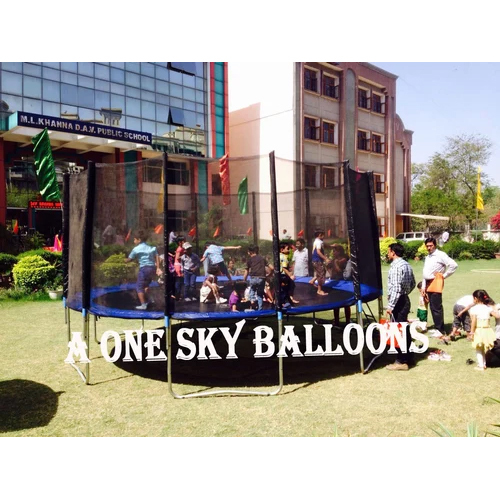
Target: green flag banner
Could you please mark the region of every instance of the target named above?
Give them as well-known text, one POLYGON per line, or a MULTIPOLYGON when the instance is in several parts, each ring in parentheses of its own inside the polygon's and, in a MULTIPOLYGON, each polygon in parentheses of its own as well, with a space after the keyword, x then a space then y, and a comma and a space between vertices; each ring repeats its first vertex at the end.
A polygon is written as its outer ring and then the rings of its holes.
POLYGON ((61 198, 53 159, 51 149, 47 128, 45 128, 42 132, 30 139, 34 146, 34 164, 39 190, 44 201, 60 201, 61 198))
POLYGON ((240 182, 238 190, 238 200, 240 212, 240 214, 244 215, 248 213, 248 192, 247 177, 246 177, 240 182))

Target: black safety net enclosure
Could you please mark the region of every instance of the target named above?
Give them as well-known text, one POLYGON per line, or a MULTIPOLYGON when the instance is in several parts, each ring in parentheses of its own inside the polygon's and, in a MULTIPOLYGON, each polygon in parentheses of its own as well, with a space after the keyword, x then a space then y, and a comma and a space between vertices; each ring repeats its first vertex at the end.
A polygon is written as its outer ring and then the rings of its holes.
POLYGON ((89 164, 89 168, 69 179, 67 238, 63 241, 67 254, 68 283, 66 297, 67 308, 87 311, 97 316, 150 319, 169 317, 176 319, 236 318, 274 315, 279 308, 287 314, 300 314, 327 310, 373 300, 382 294, 377 224, 371 175, 353 172, 346 163, 302 163, 273 157, 272 166, 269 156, 215 159, 163 155, 134 162, 89 164), (352 260, 353 276, 340 276, 326 265, 324 295, 319 293, 311 260, 313 245, 318 233, 322 233, 325 255, 331 256, 334 245, 341 245, 352 260), (265 266, 257 268, 262 281, 261 302, 252 300, 245 274, 255 252, 265 258, 265 266), (303 239, 308 254, 300 274, 294 258, 297 239, 303 239), (270 168, 276 169, 276 193, 270 180, 270 168), (282 267, 293 269, 294 262, 295 271, 291 280, 282 267), (297 190, 296 185, 315 186, 297 190), (155 267, 146 273, 143 267, 155 267), (225 175, 229 171, 230 184, 225 175))
POLYGON ((348 235, 350 243, 350 251, 353 270, 352 274, 353 278, 355 297, 357 301, 364 297, 372 300, 382 295, 383 290, 381 274, 381 266, 379 240, 373 178, 373 172, 359 172, 346 167, 344 174, 347 215, 348 235))

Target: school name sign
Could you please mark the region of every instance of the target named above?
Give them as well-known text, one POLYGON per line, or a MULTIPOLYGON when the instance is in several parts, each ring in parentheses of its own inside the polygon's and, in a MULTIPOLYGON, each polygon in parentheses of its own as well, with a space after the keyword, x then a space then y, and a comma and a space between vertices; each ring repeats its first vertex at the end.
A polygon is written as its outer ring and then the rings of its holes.
MULTIPOLYGON (((428 337, 417 330, 426 325, 420 322, 404 323, 406 322, 385 324, 373 323, 368 326, 365 333, 359 324, 349 324, 343 329, 342 342, 334 345, 333 338, 332 325, 323 325, 324 346, 313 344, 313 325, 303 325, 306 341, 302 342, 294 330, 294 325, 285 325, 277 351, 272 327, 261 325, 253 328, 254 334, 255 358, 281 357, 328 356, 341 356, 345 354, 359 355, 365 346, 375 355, 380 354, 389 346, 388 353, 397 353, 396 346, 403 352, 423 353, 428 349, 429 343, 428 337), (408 328, 412 340, 408 346, 406 333, 408 328), (414 340, 422 344, 417 345, 414 340)), ((160 347, 160 342, 165 334, 165 329, 155 330, 124 330, 124 338, 117 332, 110 330, 103 333, 100 345, 102 355, 107 362, 115 362, 120 359, 125 362, 142 361, 167 361, 167 353, 160 347), (115 345, 112 357, 108 352, 108 346, 111 341, 115 345)), ((238 359, 236 352, 236 344, 247 320, 242 320, 236 323, 233 332, 229 327, 195 328, 180 328, 177 333, 178 348, 175 357, 180 360, 209 360, 223 359, 217 351, 214 342, 214 336, 220 332, 228 346, 224 359, 238 359)), ((87 346, 80 332, 72 332, 72 338, 68 343, 68 355, 64 362, 72 364, 76 362, 89 363, 87 355, 87 346)))
POLYGON ((18 126, 38 128, 46 128, 49 130, 102 138, 136 143, 150 145, 152 144, 152 134, 144 132, 113 127, 102 124, 62 118, 59 118, 25 112, 17 112, 17 122, 18 126))

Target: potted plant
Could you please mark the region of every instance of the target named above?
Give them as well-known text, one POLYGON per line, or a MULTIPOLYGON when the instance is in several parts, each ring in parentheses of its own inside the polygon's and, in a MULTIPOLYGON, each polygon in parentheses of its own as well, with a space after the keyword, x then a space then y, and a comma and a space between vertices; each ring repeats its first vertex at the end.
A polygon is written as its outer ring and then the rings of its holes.
POLYGON ((50 299, 57 300, 62 298, 63 290, 63 279, 62 275, 58 273, 52 283, 48 288, 47 291, 49 295, 50 299))

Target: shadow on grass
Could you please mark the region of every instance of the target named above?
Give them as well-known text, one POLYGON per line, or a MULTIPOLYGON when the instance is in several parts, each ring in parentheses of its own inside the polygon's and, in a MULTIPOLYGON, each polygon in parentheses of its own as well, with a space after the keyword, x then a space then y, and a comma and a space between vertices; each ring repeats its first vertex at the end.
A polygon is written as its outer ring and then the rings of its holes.
MULTIPOLYGON (((179 328, 208 328, 214 325, 207 322, 185 323, 172 328, 172 383, 177 384, 198 385, 230 388, 239 387, 267 387, 279 384, 279 371, 276 343, 274 354, 268 358, 256 358, 253 327, 265 324, 277 332, 276 320, 260 320, 258 324, 249 322, 245 325, 245 329, 239 336, 235 350, 238 359, 225 359, 228 352, 227 343, 221 333, 217 332, 212 338, 216 352, 223 359, 197 359, 198 349, 193 360, 185 360, 175 359, 179 349, 176 338, 176 333, 179 328)), ((324 380, 361 373, 360 356, 346 354, 339 356, 307 356, 293 357, 289 350, 283 362, 284 380, 285 385, 298 384, 308 385, 324 380)), ((145 361, 147 352, 143 345, 142 360, 138 362, 132 353, 133 362, 123 362, 125 347, 122 340, 121 351, 122 355, 115 365, 129 373, 154 380, 167 381, 167 362, 145 361)), ((313 323, 310 319, 294 319, 284 322, 284 326, 294 324, 294 333, 300 338, 299 349, 304 354, 306 346, 304 323, 313 323)), ((325 332, 322 326, 315 325, 313 330, 312 341, 312 352, 319 348, 325 348, 325 332)), ((332 350, 343 343, 342 331, 334 329, 332 333, 332 350)), ((383 356, 372 369, 380 368, 380 363, 394 362, 394 356, 383 356)), ((234 323, 225 323, 219 320, 217 327, 228 326, 232 334, 235 330, 234 323)), ((166 340, 164 335, 156 352, 166 352, 166 340)), ((364 355, 364 367, 373 356, 368 350, 364 355)), ((190 340, 197 343, 198 336, 196 331, 190 340)), ((109 354, 113 356, 115 352, 114 347, 109 354)), ((187 349, 183 346, 182 351, 187 354, 187 349)))
POLYGON ((28 380, 14 379, 0 382, 0 432, 6 432, 41 427, 48 425, 56 413, 58 405, 58 398, 61 392, 57 393, 53 391, 50 387, 28 380))

